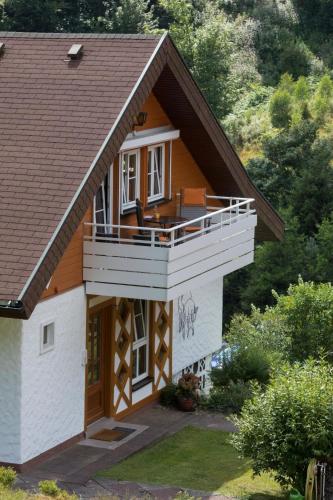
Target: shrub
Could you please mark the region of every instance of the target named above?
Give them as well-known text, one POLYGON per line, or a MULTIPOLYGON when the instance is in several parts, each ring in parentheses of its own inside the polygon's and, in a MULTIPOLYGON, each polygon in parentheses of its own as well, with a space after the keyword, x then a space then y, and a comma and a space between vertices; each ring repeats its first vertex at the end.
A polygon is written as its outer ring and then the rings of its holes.
POLYGON ((0 486, 2 486, 6 488, 8 488, 12 486, 16 478, 16 473, 14 469, 9 467, 0 467, 0 486))
POLYGON ((51 480, 44 480, 39 482, 38 487, 39 485, 39 490, 42 494, 53 497, 58 497, 61 493, 62 492, 55 481, 51 480))
POLYGON ((160 392, 160 403, 164 406, 175 406, 176 404, 176 397, 177 385, 172 383, 170 383, 164 387, 160 392))
POLYGON ((275 294, 277 301, 276 312, 283 318, 289 333, 291 345, 290 344, 291 360, 301 361, 311 357, 318 358, 324 354, 332 360, 333 346, 333 286, 329 283, 315 284, 311 282, 304 282, 299 278, 299 284, 289 286, 288 295, 281 295, 275 294))
POLYGON ((290 125, 292 117, 292 100, 289 92, 285 90, 278 89, 273 95, 270 102, 270 107, 269 107, 272 125, 277 128, 286 128, 290 125))
POLYGON ((302 365, 296 362, 293 366, 285 365, 273 376, 270 384, 265 392, 261 392, 258 388, 254 389, 253 399, 245 402, 240 418, 235 418, 235 422, 239 429, 239 433, 232 438, 235 446, 243 455, 252 459, 254 472, 258 474, 265 471, 273 473, 277 481, 282 485, 292 484, 300 490, 304 490, 307 466, 311 458, 320 458, 325 460, 333 455, 333 368, 323 361, 308 360, 302 365))
POLYGON ((283 317, 276 311, 275 307, 266 307, 265 311, 261 312, 259 308, 252 306, 250 315, 239 314, 234 316, 231 321, 227 333, 227 339, 230 345, 238 345, 240 349, 246 349, 251 348, 258 351, 263 351, 270 360, 270 364, 279 364, 284 360, 288 360, 290 349, 290 342, 289 333, 283 317))
POLYGON ((247 348, 242 348, 237 352, 233 353, 230 359, 225 359, 225 361, 222 368, 213 368, 210 375, 212 383, 216 387, 223 387, 228 386, 230 382, 236 382, 240 381, 247 382, 253 380, 255 380, 262 384, 268 383, 270 371, 270 364, 267 354, 261 349, 250 346, 247 348))
POLYGON ((252 384, 241 381, 236 382, 230 381, 228 385, 223 387, 214 387, 210 392, 208 398, 204 400, 203 405, 206 409, 218 411, 225 413, 239 413, 247 399, 251 398, 252 394, 252 384))

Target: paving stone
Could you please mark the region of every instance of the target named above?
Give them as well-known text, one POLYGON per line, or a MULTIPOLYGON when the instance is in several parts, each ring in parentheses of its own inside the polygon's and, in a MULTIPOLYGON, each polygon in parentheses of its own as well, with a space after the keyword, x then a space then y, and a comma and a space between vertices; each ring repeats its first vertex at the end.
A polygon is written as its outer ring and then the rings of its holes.
MULTIPOLYGON (((109 468, 137 452, 152 445, 167 436, 173 434, 188 425, 192 425, 204 428, 214 428, 229 431, 235 431, 233 424, 220 414, 199 411, 189 414, 155 405, 146 407, 126 418, 121 422, 149 426, 145 431, 113 450, 89 446, 75 445, 40 464, 30 469, 27 473, 18 475, 17 486, 23 489, 32 490, 37 489, 39 480, 46 479, 56 479, 60 487, 75 493, 84 499, 97 498, 102 495, 127 500, 138 498, 153 498, 165 500, 175 497, 180 488, 167 486, 147 485, 131 482, 120 482, 105 478, 95 477, 98 472, 109 468)), ((219 500, 231 500, 226 497, 205 492, 194 492, 189 493, 196 498, 219 500)))

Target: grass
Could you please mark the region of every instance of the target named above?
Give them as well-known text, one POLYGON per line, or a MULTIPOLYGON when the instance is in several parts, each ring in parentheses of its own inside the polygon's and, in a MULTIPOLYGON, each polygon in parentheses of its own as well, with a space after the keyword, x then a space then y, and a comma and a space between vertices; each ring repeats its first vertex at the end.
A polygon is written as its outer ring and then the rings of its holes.
MULTIPOLYGON (((51 500, 51 499, 55 500, 59 499, 60 500, 78 500, 75 495, 52 497, 38 493, 29 493, 25 491, 17 489, 4 488, 0 484, 0 499, 3 500, 51 500)), ((108 497, 108 500, 116 500, 115 497, 108 497)), ((103 499, 98 499, 101 500, 103 499)))
POLYGON ((99 476, 120 480, 137 481, 150 484, 170 485, 184 488, 218 493, 231 496, 251 498, 253 500, 284 498, 283 493, 278 484, 267 474, 253 478, 250 461, 239 458, 236 450, 229 443, 230 433, 217 430, 208 430, 191 427, 187 427, 174 435, 147 449, 132 456, 108 470, 100 472, 99 476))
POLYGON ((0 499, 3 500, 45 500, 50 497, 46 497, 42 495, 38 495, 30 494, 21 490, 13 490, 5 488, 0 487, 0 499))

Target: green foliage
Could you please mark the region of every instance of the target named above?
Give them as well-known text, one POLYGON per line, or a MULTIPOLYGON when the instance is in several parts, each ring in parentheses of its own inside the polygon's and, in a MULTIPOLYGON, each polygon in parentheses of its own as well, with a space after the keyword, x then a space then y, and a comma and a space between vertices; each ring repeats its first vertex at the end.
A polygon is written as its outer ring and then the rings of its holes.
POLYGON ((38 487, 39 487, 39 491, 43 494, 52 497, 57 497, 61 494, 61 490, 57 485, 56 481, 50 480, 44 480, 39 482, 38 487))
POLYGON ((284 320, 289 332, 290 340, 290 354, 292 360, 304 360, 312 356, 318 358, 323 355, 327 356, 329 360, 333 360, 333 286, 329 283, 315 284, 311 282, 304 282, 300 279, 298 284, 289 286, 288 295, 282 295, 274 294, 277 300, 276 311, 284 320))
POLYGON ((213 368, 210 374, 214 387, 228 386, 230 382, 236 382, 241 381, 243 382, 256 381, 262 384, 268 384, 270 373, 270 362, 267 354, 262 348, 249 345, 244 347, 236 346, 238 350, 232 354, 231 359, 225 359, 222 368, 213 368))
MULTIPOLYGON (((241 314, 235 315, 232 319, 226 334, 227 341, 230 345, 237 346, 241 350, 249 350, 263 355, 265 364, 276 365, 289 358, 290 346, 290 340, 287 328, 282 317, 277 311, 275 307, 268 307, 262 312, 257 308, 253 306, 249 315, 241 314)), ((265 383, 267 380, 254 377, 260 382, 265 383)), ((264 372, 268 375, 267 367, 264 372)))
POLYGON ((313 106, 314 113, 319 123, 322 124, 324 123, 330 113, 332 113, 333 107, 332 99, 333 95, 333 83, 329 75, 325 75, 319 82, 313 101, 312 108, 313 106))
POLYGON ((317 237, 316 235, 317 250, 316 254, 315 271, 314 275, 318 281, 324 282, 328 281, 333 283, 333 261, 332 257, 333 253, 333 216, 329 217, 331 218, 324 219, 322 223, 319 227, 317 237))
POLYGON ((271 117, 272 125, 277 128, 286 128, 290 125, 292 112, 291 97, 287 90, 277 90, 273 95, 270 102, 270 113, 271 117))
POLYGON ((241 380, 234 382, 231 380, 227 385, 219 387, 219 386, 214 387, 210 392, 207 398, 201 406, 206 409, 221 412, 225 414, 232 413, 239 413, 244 405, 245 401, 252 397, 252 385, 241 380))
POLYGON ((0 487, 8 488, 12 486, 13 485, 16 478, 16 473, 14 469, 9 467, 0 467, 0 487))
POLYGON ((295 84, 294 89, 294 97, 296 101, 302 103, 302 102, 306 102, 309 97, 309 91, 310 93, 309 86, 307 80, 304 76, 301 76, 297 81, 295 84))
POLYGON ((25 0, 6 0, 4 4, 3 23, 3 28, 14 31, 39 32, 57 31, 58 21, 57 11, 59 4, 59 0, 35 0, 32 2, 28 2, 25 0))
POLYGON ((236 447, 243 455, 252 459, 255 473, 272 472, 277 480, 283 485, 287 485, 291 482, 303 492, 307 466, 311 458, 318 457, 331 457, 333 453, 333 414, 332 405, 333 383, 333 368, 322 362, 307 361, 302 365, 297 363, 292 366, 285 366, 276 374, 265 392, 255 389, 253 399, 246 402, 243 408, 241 416, 236 421, 240 431, 233 436, 233 442, 236 447))
POLYGON ((172 383, 168 383, 160 392, 160 403, 164 406, 170 407, 175 406, 176 406, 176 399, 177 385, 172 383))
POLYGON ((157 25, 156 21, 153 17, 153 12, 149 5, 149 0, 119 0, 116 7, 110 10, 106 13, 110 23, 110 31, 117 33, 148 33, 153 31, 157 25))

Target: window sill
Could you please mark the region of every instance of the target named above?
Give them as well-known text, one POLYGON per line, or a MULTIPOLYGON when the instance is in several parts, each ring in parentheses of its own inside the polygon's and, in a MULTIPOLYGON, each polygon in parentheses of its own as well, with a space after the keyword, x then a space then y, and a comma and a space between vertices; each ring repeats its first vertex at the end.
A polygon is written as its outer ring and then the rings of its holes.
POLYGON ((144 208, 151 208, 157 205, 157 206, 168 203, 172 201, 172 198, 166 198, 164 197, 157 200, 149 201, 148 202, 147 206, 144 208))
POLYGON ((132 386, 132 392, 134 392, 151 383, 152 381, 153 383, 153 377, 152 377, 149 376, 144 379, 136 383, 132 386))
POLYGON ((135 213, 136 211, 136 207, 134 206, 132 207, 128 207, 130 208, 123 209, 122 213, 119 215, 124 216, 125 216, 129 214, 135 213))

